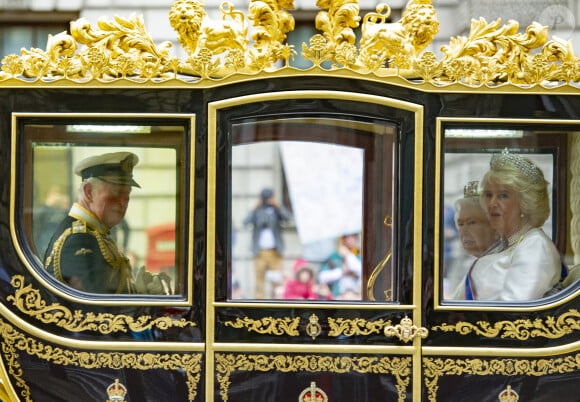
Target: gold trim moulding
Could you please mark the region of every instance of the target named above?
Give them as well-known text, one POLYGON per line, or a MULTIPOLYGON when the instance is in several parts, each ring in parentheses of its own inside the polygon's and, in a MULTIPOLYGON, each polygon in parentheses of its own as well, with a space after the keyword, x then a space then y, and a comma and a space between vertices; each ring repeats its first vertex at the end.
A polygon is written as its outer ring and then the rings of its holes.
POLYGON ((434 346, 423 346, 421 350, 422 355, 427 356, 455 356, 508 357, 541 357, 559 355, 575 352, 580 350, 580 341, 576 341, 568 344, 550 347, 538 348, 515 348, 511 347, 507 348, 495 347, 483 348, 485 347, 464 347, 434 346))
POLYGON ((358 304, 327 303, 323 302, 301 303, 294 303, 289 300, 283 303, 255 302, 241 302, 237 301, 231 302, 214 302, 212 306, 220 308, 229 308, 234 307, 238 308, 261 309, 293 309, 300 308, 313 310, 320 309, 328 310, 327 309, 337 310, 342 309, 347 310, 351 310, 355 309, 360 310, 413 310, 416 306, 412 304, 408 305, 394 304, 385 304, 385 302, 373 302, 372 304, 367 302, 362 302, 358 304))
POLYGON ((372 346, 344 344, 327 344, 315 343, 311 344, 265 343, 234 343, 216 342, 207 347, 216 352, 236 352, 291 353, 314 352, 320 353, 337 354, 346 353, 387 355, 391 354, 396 355, 410 355, 415 351, 415 346, 398 346, 382 345, 372 346))
POLYGON ((365 75, 345 70, 327 70, 317 67, 313 67, 307 70, 299 70, 288 66, 279 71, 251 76, 244 74, 234 74, 218 81, 209 79, 205 79, 194 83, 190 83, 175 79, 160 81, 135 82, 122 78, 109 82, 101 82, 97 80, 92 80, 80 83, 62 80, 25 82, 15 79, 0 82, 0 91, 4 89, 23 89, 46 88, 65 89, 72 88, 95 89, 141 89, 145 88, 166 89, 211 89, 235 84, 275 78, 301 78, 310 77, 341 78, 359 80, 410 89, 425 93, 496 94, 500 95, 519 94, 542 95, 546 94, 555 95, 580 95, 580 85, 563 84, 559 86, 546 88, 539 85, 523 87, 508 83, 495 85, 471 86, 464 83, 455 83, 444 85, 435 85, 429 82, 412 83, 400 77, 389 75, 384 76, 374 75, 365 75))

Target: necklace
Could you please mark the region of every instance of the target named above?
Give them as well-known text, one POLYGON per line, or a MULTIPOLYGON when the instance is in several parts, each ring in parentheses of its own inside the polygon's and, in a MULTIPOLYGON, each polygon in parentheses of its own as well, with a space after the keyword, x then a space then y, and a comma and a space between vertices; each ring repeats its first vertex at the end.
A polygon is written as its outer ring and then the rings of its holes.
POLYGON ((521 229, 510 236, 504 241, 508 244, 506 244, 506 248, 507 248, 511 247, 520 242, 523 237, 531 228, 531 226, 527 223, 523 225, 521 229))

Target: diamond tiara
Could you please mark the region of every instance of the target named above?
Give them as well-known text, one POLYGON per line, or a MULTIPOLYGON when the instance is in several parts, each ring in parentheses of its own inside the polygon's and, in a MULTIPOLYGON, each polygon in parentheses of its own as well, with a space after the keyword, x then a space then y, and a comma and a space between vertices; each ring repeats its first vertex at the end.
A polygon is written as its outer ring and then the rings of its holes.
POLYGON ((464 198, 473 198, 481 196, 478 190, 478 181, 469 181, 464 187, 464 198))
POLYGON ((543 181, 543 175, 541 171, 532 161, 517 154, 510 153, 506 147, 501 153, 493 155, 490 161, 491 170, 501 169, 505 167, 513 167, 517 169, 533 183, 535 184, 543 181))

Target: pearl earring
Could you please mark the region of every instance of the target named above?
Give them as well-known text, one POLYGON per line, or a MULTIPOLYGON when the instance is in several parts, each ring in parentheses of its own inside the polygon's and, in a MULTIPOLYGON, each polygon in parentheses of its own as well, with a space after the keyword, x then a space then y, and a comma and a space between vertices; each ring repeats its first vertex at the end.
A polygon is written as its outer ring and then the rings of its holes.
POLYGON ((522 213, 520 213, 520 218, 524 218, 525 215, 522 213))

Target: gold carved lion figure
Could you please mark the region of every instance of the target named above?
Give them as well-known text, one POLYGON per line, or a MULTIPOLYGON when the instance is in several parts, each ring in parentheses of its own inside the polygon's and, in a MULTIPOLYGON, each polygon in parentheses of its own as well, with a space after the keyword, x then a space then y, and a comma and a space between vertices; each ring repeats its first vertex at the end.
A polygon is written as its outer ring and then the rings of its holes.
POLYGON ((385 59, 398 55, 403 62, 398 62, 399 67, 404 68, 408 67, 413 59, 417 58, 420 53, 430 44, 439 29, 439 23, 436 16, 436 12, 430 0, 410 0, 407 4, 400 21, 393 23, 387 23, 391 10, 388 5, 383 4, 377 5, 377 13, 370 13, 365 16, 361 29, 362 35, 360 46, 360 55, 362 60, 378 56, 385 59))
POLYGON ((202 48, 206 48, 216 53, 231 49, 244 49, 247 45, 247 25, 243 13, 235 11, 233 5, 227 2, 223 2, 220 7, 223 17, 221 22, 212 21, 206 14, 202 0, 178 0, 172 5, 169 16, 170 24, 178 34, 180 42, 188 54, 192 55, 202 48))

